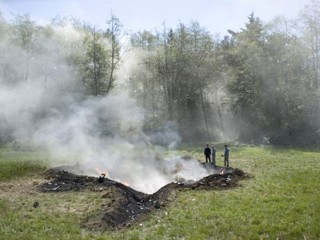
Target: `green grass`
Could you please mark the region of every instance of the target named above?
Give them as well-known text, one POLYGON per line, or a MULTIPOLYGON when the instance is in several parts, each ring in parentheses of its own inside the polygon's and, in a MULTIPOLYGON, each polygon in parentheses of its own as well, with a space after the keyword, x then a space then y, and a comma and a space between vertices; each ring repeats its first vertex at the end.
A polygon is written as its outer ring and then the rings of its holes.
MULTIPOLYGON (((191 191, 179 192, 176 200, 167 208, 156 212, 148 217, 148 219, 129 228, 118 231, 92 232, 80 227, 82 221, 99 210, 105 199, 101 198, 101 193, 89 192, 58 193, 48 194, 33 191, 31 195, 26 192, 0 193, 0 239, 113 239, 241 239, 320 239, 320 151, 314 150, 292 149, 277 149, 270 147, 234 147, 230 146, 230 166, 239 168, 253 175, 254 178, 242 181, 239 188, 220 191, 191 191), (31 207, 34 201, 39 201, 40 206, 36 208, 31 207)), ((42 177, 38 175, 46 162, 44 153, 11 151, 10 149, 0 149, 0 184, 10 184, 21 183, 20 178, 12 178, 7 171, 24 179, 33 181, 42 177)), ((176 152, 176 154, 191 155, 203 161, 202 148, 188 148, 176 152)), ((222 155, 223 147, 219 146, 217 156, 222 155)), ((222 165, 222 157, 217 157, 218 164, 222 165)))
POLYGON ((16 178, 20 178, 24 176, 37 173, 45 168, 48 162, 46 154, 40 151, 28 150, 23 149, 18 150, 10 147, 2 147, 0 150, 0 181, 8 180, 16 178))

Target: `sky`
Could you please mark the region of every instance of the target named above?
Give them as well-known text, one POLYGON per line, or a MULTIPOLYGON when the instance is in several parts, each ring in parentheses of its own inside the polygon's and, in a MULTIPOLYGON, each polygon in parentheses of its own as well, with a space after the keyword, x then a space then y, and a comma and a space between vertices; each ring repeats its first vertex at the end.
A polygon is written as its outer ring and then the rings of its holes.
POLYGON ((98 28, 106 29, 106 20, 110 18, 111 13, 118 17, 123 26, 123 30, 130 32, 136 32, 146 30, 154 31, 155 29, 162 30, 164 23, 167 28, 174 28, 181 22, 187 25, 191 21, 196 20, 212 34, 225 35, 228 29, 237 31, 244 27, 249 15, 253 12, 258 17, 265 23, 270 21, 275 17, 280 15, 290 19, 297 17, 300 11, 311 0, 0 0, 0 11, 6 20, 12 20, 15 15, 20 14, 29 14, 31 18, 39 23, 45 24, 53 18, 57 16, 67 17, 71 16, 85 21, 98 28))

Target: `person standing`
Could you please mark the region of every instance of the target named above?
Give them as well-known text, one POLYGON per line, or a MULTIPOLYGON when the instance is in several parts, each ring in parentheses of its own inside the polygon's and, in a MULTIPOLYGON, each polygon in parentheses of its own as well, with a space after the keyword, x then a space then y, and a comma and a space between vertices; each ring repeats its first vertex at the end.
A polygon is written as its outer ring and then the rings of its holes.
POLYGON ((206 158, 206 163, 210 163, 211 161, 210 157, 211 155, 211 150, 209 146, 209 144, 207 144, 204 150, 205 160, 206 158))
POLYGON ((227 145, 225 145, 224 156, 223 154, 224 158, 224 166, 229 167, 229 150, 227 145))
POLYGON ((216 150, 214 145, 212 145, 212 151, 211 149, 212 155, 212 162, 213 166, 216 166, 216 150))

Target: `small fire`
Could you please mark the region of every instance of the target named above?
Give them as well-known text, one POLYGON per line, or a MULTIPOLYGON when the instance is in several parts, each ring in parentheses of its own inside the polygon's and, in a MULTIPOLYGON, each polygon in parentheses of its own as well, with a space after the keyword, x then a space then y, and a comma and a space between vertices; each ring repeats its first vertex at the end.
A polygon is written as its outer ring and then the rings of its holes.
POLYGON ((99 175, 105 177, 110 178, 110 175, 108 171, 106 170, 101 170, 101 169, 97 167, 96 170, 99 175))
POLYGON ((102 170, 101 168, 97 167, 95 168, 96 172, 100 175, 99 177, 99 181, 103 182, 105 178, 106 178, 119 182, 124 185, 128 187, 130 187, 130 185, 128 181, 124 180, 116 179, 112 179, 110 176, 109 172, 106 170, 102 170))

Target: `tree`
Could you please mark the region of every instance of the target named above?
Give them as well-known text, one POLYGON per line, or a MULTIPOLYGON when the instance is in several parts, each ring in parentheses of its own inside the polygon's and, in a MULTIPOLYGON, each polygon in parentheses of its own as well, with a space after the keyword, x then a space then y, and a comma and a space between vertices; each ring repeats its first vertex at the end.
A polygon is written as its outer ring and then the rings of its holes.
POLYGON ((154 49, 157 45, 157 36, 156 36, 151 32, 146 30, 142 32, 138 32, 132 35, 130 40, 131 42, 132 47, 150 51, 154 49))
POLYGON ((14 33, 14 40, 18 46, 19 45, 25 52, 25 69, 23 79, 26 81, 30 80, 29 79, 29 72, 31 57, 33 47, 34 43, 34 35, 36 30, 35 26, 35 22, 30 19, 29 15, 18 15, 15 20, 14 33))
POLYGON ((116 70, 121 58, 120 55, 120 41, 122 36, 121 35, 121 28, 122 26, 119 19, 113 15, 112 15, 110 20, 108 21, 107 22, 109 26, 109 27, 105 33, 111 44, 110 49, 111 54, 110 57, 110 68, 108 82, 106 90, 106 93, 109 93, 114 86, 115 78, 114 74, 115 70, 116 70))
MULTIPOLYGON (((157 115, 166 116, 163 120, 176 121, 182 134, 187 138, 191 137, 203 127, 209 131, 208 115, 207 112, 209 107, 206 103, 205 90, 210 81, 211 71, 212 65, 211 60, 213 49, 213 42, 211 37, 207 31, 201 27, 197 22, 192 22, 190 28, 181 23, 178 26, 175 30, 163 28, 163 32, 152 36, 148 33, 135 35, 132 42, 148 52, 143 61, 143 65, 146 78, 143 87, 150 86, 154 89, 158 86, 160 88, 157 92, 158 96, 156 99, 161 99, 162 107, 158 104, 152 105, 163 111, 157 115), (200 127, 193 127, 196 125, 200 127)), ((149 96, 146 100, 147 102, 153 97, 149 96)), ((207 140, 206 134, 204 134, 207 140)))
POLYGON ((312 73, 312 78, 310 83, 310 87, 317 89, 319 88, 320 76, 320 0, 311 0, 310 5, 307 5, 301 15, 301 19, 300 24, 302 23, 301 29, 302 29, 306 45, 309 50, 308 52, 309 54, 308 64, 312 73))
POLYGON ((187 71, 190 76, 189 79, 188 88, 184 88, 187 92, 183 96, 184 105, 183 109, 187 109, 188 112, 185 118, 186 119, 189 124, 184 124, 190 129, 191 125, 197 122, 194 118, 202 111, 203 120, 207 135, 208 140, 212 139, 209 125, 210 107, 208 104, 208 100, 207 96, 211 94, 210 84, 213 78, 214 72, 212 69, 213 59, 215 48, 214 43, 208 31, 200 26, 198 22, 192 22, 190 28, 188 29, 190 41, 190 47, 186 48, 191 52, 187 54, 188 64, 187 71))
POLYGON ((146 117, 145 130, 149 131, 158 127, 165 114, 163 109, 164 109, 162 89, 158 81, 155 80, 156 74, 155 65, 157 50, 160 45, 160 37, 149 31, 142 31, 144 32, 139 32, 132 35, 130 40, 132 49, 131 47, 129 54, 133 54, 135 61, 135 67, 131 70, 128 85, 131 96, 135 98, 145 111, 146 117))
POLYGON ((310 99, 309 97, 306 103, 306 96, 311 96, 307 86, 308 80, 308 73, 305 62, 305 50, 300 40, 285 27, 285 31, 277 31, 267 28, 252 14, 249 18, 249 23, 246 24, 246 28, 237 33, 230 31, 232 35, 232 39, 224 39, 223 46, 226 51, 224 58, 229 68, 228 75, 230 80, 228 87, 233 96, 232 102, 232 106, 240 123, 240 139, 245 141, 256 142, 260 142, 264 137, 269 138, 271 142, 279 144, 281 142, 300 143, 298 139, 304 134, 316 129, 310 124, 315 117, 310 117, 313 111, 309 111, 307 106, 310 99))
POLYGON ((248 18, 249 22, 246 24, 246 28, 237 33, 229 31, 232 35, 232 40, 225 39, 224 46, 228 53, 224 55, 224 60, 227 62, 229 78, 228 89, 232 96, 232 108, 235 113, 236 118, 239 119, 238 125, 239 125, 240 138, 246 141, 261 137, 261 127, 260 123, 263 122, 263 114, 261 111, 262 94, 263 88, 262 89, 263 80, 261 74, 263 63, 262 55, 265 42, 265 34, 262 22, 252 14, 248 18))
POLYGON ((86 88, 90 94, 96 96, 103 95, 109 93, 110 89, 108 79, 109 81, 109 77, 110 65, 107 59, 109 52, 107 48, 107 40, 102 32, 96 31, 96 28, 92 28, 87 31, 86 36, 84 39, 84 49, 82 58, 80 63, 82 80, 86 88))
POLYGON ((116 78, 115 73, 116 70, 120 61, 120 43, 121 25, 119 19, 113 16, 112 16, 110 21, 108 21, 109 27, 105 32, 98 30, 87 25, 83 27, 85 34, 83 45, 84 50, 82 56, 79 61, 81 78, 84 85, 90 94, 96 96, 109 94, 114 87, 116 78))
POLYGON ((302 129, 306 130, 307 125, 305 120, 306 114, 304 107, 304 99, 308 91, 305 84, 306 74, 304 53, 302 44, 295 36, 287 33, 274 32, 267 37, 264 53, 264 57, 265 67, 261 74, 263 75, 264 82, 262 95, 263 99, 261 107, 264 117, 264 130, 266 134, 274 140, 277 136, 286 135, 293 139, 300 134, 302 129))

